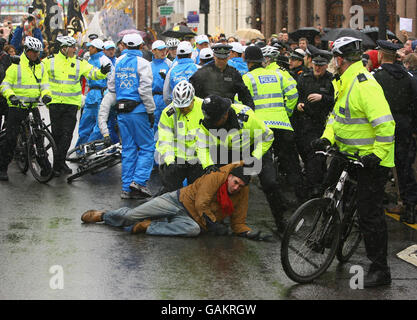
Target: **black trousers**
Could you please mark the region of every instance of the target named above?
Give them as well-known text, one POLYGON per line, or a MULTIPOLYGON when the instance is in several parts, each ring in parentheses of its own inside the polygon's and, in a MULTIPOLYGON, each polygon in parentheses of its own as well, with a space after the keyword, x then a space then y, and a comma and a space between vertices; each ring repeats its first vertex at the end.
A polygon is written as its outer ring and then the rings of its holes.
MULTIPOLYGON (((17 142, 17 138, 20 128, 22 121, 25 120, 28 115, 27 109, 23 109, 15 107, 10 107, 8 114, 8 119, 6 127, 6 137, 2 142, 0 146, 0 170, 6 170, 11 161, 12 161, 17 142)), ((40 114, 38 109, 34 108, 32 112, 34 116, 40 118, 40 114)))
POLYGON ((51 125, 51 129, 53 137, 57 147, 57 153, 55 156, 55 167, 58 168, 65 162, 66 155, 71 143, 75 126, 77 120, 76 116, 77 114, 78 106, 74 105, 64 104, 49 104, 49 110, 51 125))
POLYGON ((191 184, 198 178, 203 175, 203 170, 200 163, 195 164, 185 163, 183 164, 173 164, 168 167, 165 165, 160 166, 159 171, 162 182, 164 188, 164 192, 169 192, 174 191, 183 187, 183 183, 184 179, 187 179, 187 183, 191 184))
POLYGON ((399 190, 402 201, 406 204, 413 205, 417 205, 417 183, 413 167, 412 166, 415 160, 416 150, 416 142, 412 135, 410 131, 403 132, 401 133, 397 131, 395 138, 395 162, 398 179, 399 190))
POLYGON ((2 123, 2 116, 4 116, 4 121, 7 122, 8 112, 9 107, 8 106, 7 101, 4 97, 0 96, 0 130, 2 129, 5 123, 2 123))
POLYGON ((318 128, 309 128, 309 130, 304 130, 301 127, 300 130, 296 135, 296 143, 298 151, 301 157, 304 164, 305 177, 306 189, 311 191, 313 188, 318 189, 321 187, 327 169, 326 166, 326 160, 325 156, 315 153, 311 146, 311 142, 316 139, 321 137, 323 131, 322 127, 318 128))
POLYGON ((299 202, 303 202, 306 197, 306 193, 303 180, 299 158, 298 152, 296 146, 295 136, 294 131, 287 130, 283 129, 272 129, 274 136, 274 141, 272 146, 274 154, 278 156, 279 166, 287 176, 288 181, 290 185, 294 188, 295 194, 299 202))
MULTIPOLYGON (((350 173, 356 177, 357 181, 357 205, 359 217, 359 226, 363 236, 364 240, 367 257, 371 262, 371 270, 381 270, 385 271, 388 269, 387 260, 388 235, 383 204, 386 183, 388 179, 388 173, 390 169, 386 167, 378 166, 374 168, 357 168, 355 172, 350 173)), ((342 170, 342 162, 334 157, 331 163, 324 183, 325 187, 336 184, 342 170)))

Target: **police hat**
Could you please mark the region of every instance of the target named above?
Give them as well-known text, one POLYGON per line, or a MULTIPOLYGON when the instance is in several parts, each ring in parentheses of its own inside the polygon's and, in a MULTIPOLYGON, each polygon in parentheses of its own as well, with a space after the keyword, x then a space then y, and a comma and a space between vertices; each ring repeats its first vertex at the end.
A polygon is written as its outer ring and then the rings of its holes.
POLYGON ((289 58, 285 55, 279 54, 281 55, 278 55, 275 59, 278 65, 286 65, 284 66, 289 67, 289 58))
POLYGON ((291 52, 290 59, 300 60, 303 60, 306 54, 305 51, 299 48, 295 49, 292 53, 291 52))
POLYGON ((387 40, 377 40, 376 42, 378 46, 376 49, 390 52, 394 53, 398 50, 402 48, 403 47, 399 45, 387 40))
POLYGON ((248 46, 245 50, 245 53, 244 58, 246 62, 262 62, 264 61, 264 57, 261 48, 257 46, 251 45, 252 46, 248 46))
POLYGON ((323 50, 317 50, 319 51, 315 53, 312 58, 312 62, 316 65, 324 65, 329 64, 330 61, 332 56, 331 52, 323 50))
POLYGON ((212 48, 213 52, 215 57, 217 57, 221 59, 225 59, 229 56, 230 52, 233 47, 229 45, 218 43, 220 44, 215 44, 212 48))
POLYGON ((210 122, 210 123, 214 123, 221 119, 222 116, 228 112, 231 106, 231 100, 226 98, 221 97, 216 95, 210 95, 204 99, 202 105, 202 110, 204 115, 204 119, 210 122))
POLYGON ((314 46, 310 44, 308 44, 307 47, 306 51, 305 51, 308 56, 313 56, 319 52, 319 49, 314 46))
POLYGON ((89 35, 88 36, 89 40, 91 41, 100 37, 96 34, 91 34, 89 35))

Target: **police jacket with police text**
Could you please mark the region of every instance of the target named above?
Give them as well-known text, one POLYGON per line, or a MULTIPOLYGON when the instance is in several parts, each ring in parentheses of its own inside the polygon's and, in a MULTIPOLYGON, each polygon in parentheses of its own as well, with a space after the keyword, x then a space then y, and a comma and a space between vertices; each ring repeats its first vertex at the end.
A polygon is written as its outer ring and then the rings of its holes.
POLYGON ((234 68, 228 65, 226 67, 223 71, 216 67, 214 62, 205 65, 192 76, 189 81, 194 87, 196 96, 197 96, 203 99, 212 94, 220 96, 224 98, 228 98, 233 101, 236 94, 238 94, 239 101, 243 104, 249 106, 253 111, 255 108, 254 102, 250 93, 243 81, 240 73, 234 68))

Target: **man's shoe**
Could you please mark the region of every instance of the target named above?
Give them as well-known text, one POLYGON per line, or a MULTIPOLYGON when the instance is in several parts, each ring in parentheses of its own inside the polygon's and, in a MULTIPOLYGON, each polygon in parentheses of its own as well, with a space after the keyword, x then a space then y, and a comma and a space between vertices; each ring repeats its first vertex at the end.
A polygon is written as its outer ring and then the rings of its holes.
POLYGON ((140 185, 135 182, 132 182, 129 187, 131 190, 132 197, 133 196, 135 196, 135 199, 140 198, 147 198, 152 197, 152 193, 149 191, 147 187, 143 186, 140 185))
POLYGON ((131 232, 134 234, 141 233, 145 233, 147 229, 151 223, 151 220, 147 220, 149 219, 142 221, 135 224, 133 227, 131 232))
POLYGON ((104 211, 94 210, 88 210, 81 216, 81 220, 85 223, 94 223, 103 221, 102 217, 104 213, 104 211))
POLYGON ((280 219, 280 221, 275 221, 275 222, 277 229, 277 233, 282 234, 283 234, 288 224, 287 220, 285 218, 281 218, 283 219, 280 219))
POLYGON ((9 180, 7 172, 7 170, 0 170, 0 181, 7 181, 9 180))
POLYGON ((72 174, 72 169, 68 167, 68 165, 64 162, 61 167, 61 172, 63 172, 65 174, 72 174))
POLYGON ((53 176, 56 177, 60 177, 61 175, 61 170, 59 169, 53 169, 53 176))
POLYGON ((385 271, 381 270, 373 270, 368 272, 364 279, 364 287, 367 288, 380 286, 387 285, 391 284, 391 275, 389 270, 385 271))
POLYGON ((405 211, 405 206, 401 204, 399 204, 391 208, 387 208, 387 212, 394 214, 397 214, 402 215, 405 211))
POLYGON ((405 210, 406 211, 402 213, 400 217, 400 222, 404 222, 408 224, 415 224, 415 205, 408 205, 407 203, 405 210))

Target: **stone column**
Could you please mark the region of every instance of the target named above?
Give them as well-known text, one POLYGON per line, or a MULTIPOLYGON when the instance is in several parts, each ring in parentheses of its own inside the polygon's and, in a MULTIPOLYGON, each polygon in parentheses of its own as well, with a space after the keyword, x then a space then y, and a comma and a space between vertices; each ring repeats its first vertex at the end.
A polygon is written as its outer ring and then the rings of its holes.
POLYGON ((283 27, 283 0, 276 0, 276 9, 275 13, 276 19, 275 33, 279 33, 283 27))
POLYGON ((323 28, 327 26, 327 12, 326 1, 315 0, 314 5, 314 9, 315 13, 317 12, 318 17, 319 15, 319 19, 317 22, 315 19, 315 23, 314 26, 317 26, 319 23, 323 28))
POLYGON ((395 31, 398 37, 399 35, 401 40, 402 38, 402 36, 400 36, 399 22, 399 18, 407 16, 405 15, 406 9, 405 11, 406 4, 406 0, 396 0, 396 29, 395 31), (397 19, 398 17, 398 21, 397 19))
POLYGON ((288 0, 288 5, 287 9, 288 13, 288 31, 289 33, 295 31, 296 26, 295 15, 295 0, 288 0))
POLYGON ((272 33, 272 0, 265 0, 265 16, 264 20, 265 26, 265 31, 264 35, 267 40, 271 35, 272 33))
POLYGON ((300 0, 300 10, 299 8, 300 16, 300 22, 299 27, 307 27, 308 20, 307 11, 307 0, 300 0))
POLYGON ((343 21, 343 27, 345 28, 349 28, 349 24, 351 15, 350 13, 350 9, 352 5, 352 0, 343 0, 343 14, 345 18, 343 21))
POLYGON ((407 1, 406 10, 406 14, 408 19, 409 18, 413 19, 413 23, 412 28, 413 31, 411 35, 414 37, 416 36, 417 24, 417 5, 416 1, 407 1))

